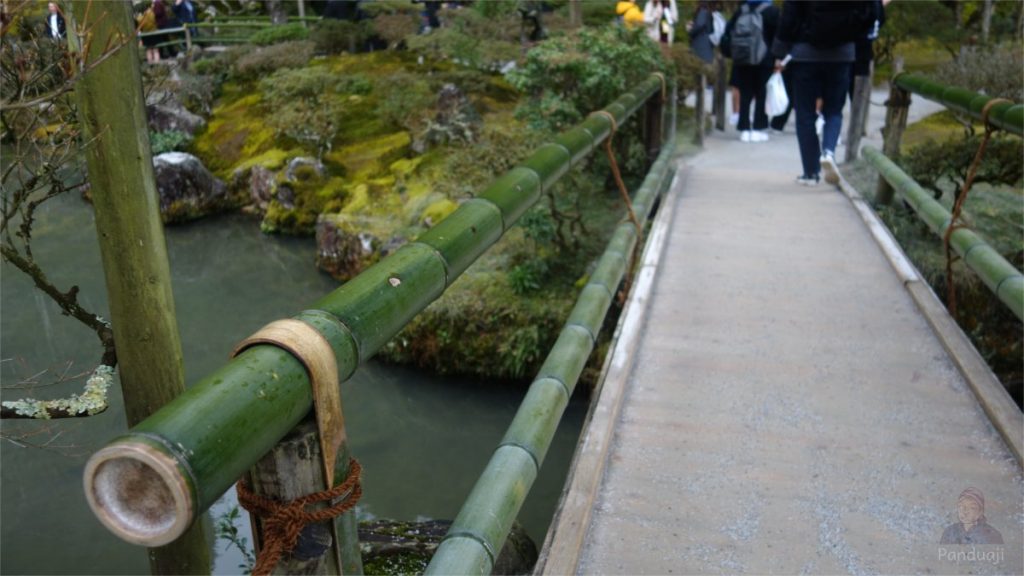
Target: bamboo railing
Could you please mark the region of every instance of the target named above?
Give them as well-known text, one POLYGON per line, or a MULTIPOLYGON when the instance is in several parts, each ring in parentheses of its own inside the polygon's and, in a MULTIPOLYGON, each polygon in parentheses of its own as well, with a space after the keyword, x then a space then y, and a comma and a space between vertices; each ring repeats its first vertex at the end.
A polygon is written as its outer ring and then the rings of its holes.
MULTIPOLYGON (((979 121, 983 120, 982 113, 985 107, 994 98, 959 87, 949 87, 920 76, 909 74, 899 74, 894 79, 895 86, 907 92, 918 95, 941 104, 950 109, 966 114, 979 121)), ((988 120, 993 126, 1019 136, 1024 136, 1024 105, 1015 103, 1006 102, 993 105, 988 115, 988 120)))
MULTIPOLYGON (((538 473, 566 406, 595 343, 599 332, 619 283, 626 274, 638 239, 636 226, 627 218, 619 224, 589 281, 583 289, 555 344, 531 385, 512 422, 431 561, 425 574, 490 574, 498 553, 502 548, 514 521, 538 473)), ((652 207, 672 174, 673 139, 663 150, 637 193, 632 207, 640 227, 644 225, 652 207)))
MULTIPOLYGON (((189 390, 92 456, 86 464, 84 484, 91 507, 103 523, 118 536, 132 543, 154 546, 170 543, 255 463, 310 412, 313 403, 308 376, 302 364, 288 352, 271 345, 255 345, 193 385, 189 390)), ((474 199, 468 201, 417 240, 407 244, 294 317, 315 327, 331 346, 338 364, 339 382, 349 379, 360 363, 368 359, 449 286, 569 169, 579 163, 613 132, 613 124, 620 126, 655 94, 664 94, 664 78, 652 75, 604 109, 544 145, 516 167, 503 174, 474 199)), ((647 112, 661 114, 660 100, 654 100, 647 112)))
MULTIPOLYGON (((1024 320, 1024 275, 974 232, 967 228, 956 228, 950 236, 950 243, 966 264, 1000 300, 1010 308, 1018 318, 1024 320)), ((915 211, 934 233, 942 239, 951 222, 952 215, 924 189, 876 148, 865 146, 862 151, 864 156, 915 211)))

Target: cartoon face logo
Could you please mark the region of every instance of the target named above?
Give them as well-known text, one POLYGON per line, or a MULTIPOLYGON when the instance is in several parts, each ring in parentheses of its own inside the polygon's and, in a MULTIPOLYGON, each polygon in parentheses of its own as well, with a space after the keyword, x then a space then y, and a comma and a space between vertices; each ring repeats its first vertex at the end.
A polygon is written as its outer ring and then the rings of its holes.
POLYGON ((1002 535, 998 530, 988 524, 984 514, 985 499, 981 491, 976 488, 970 487, 961 492, 956 505, 958 522, 947 527, 943 533, 940 544, 968 545, 995 544, 1003 544, 1002 535))

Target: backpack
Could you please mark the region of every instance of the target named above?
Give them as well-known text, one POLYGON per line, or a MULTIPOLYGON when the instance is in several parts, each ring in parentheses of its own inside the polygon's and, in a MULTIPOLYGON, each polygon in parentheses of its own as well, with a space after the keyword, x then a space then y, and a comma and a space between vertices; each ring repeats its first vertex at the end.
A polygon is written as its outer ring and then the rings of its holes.
POLYGON ((723 15, 718 11, 713 11, 711 15, 712 19, 712 31, 709 35, 709 39, 712 45, 718 46, 725 31, 726 25, 727 23, 723 15))
POLYGON ((749 5, 744 3, 741 7, 741 11, 732 28, 730 42, 730 50, 734 63, 740 65, 756 65, 760 64, 769 51, 763 37, 763 24, 762 11, 772 4, 763 3, 751 12, 749 5))
POLYGON ((814 0, 808 8, 805 39, 816 48, 834 48, 846 43, 865 39, 874 26, 875 18, 873 2, 860 0, 854 1, 814 0))

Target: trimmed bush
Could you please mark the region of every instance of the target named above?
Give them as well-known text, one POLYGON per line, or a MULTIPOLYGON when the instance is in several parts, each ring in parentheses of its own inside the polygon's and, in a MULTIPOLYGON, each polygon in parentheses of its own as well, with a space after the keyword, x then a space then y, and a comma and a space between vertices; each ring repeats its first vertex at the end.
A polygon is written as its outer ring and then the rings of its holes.
POLYGON ((267 46, 284 42, 306 40, 310 35, 309 30, 300 23, 285 24, 273 26, 259 30, 250 37, 249 41, 253 44, 261 46, 267 46))
POLYGON ((296 68, 306 65, 312 57, 315 45, 311 42, 302 42, 284 42, 255 50, 239 58, 234 67, 234 76, 240 79, 249 80, 268 75, 279 69, 286 68, 296 68))

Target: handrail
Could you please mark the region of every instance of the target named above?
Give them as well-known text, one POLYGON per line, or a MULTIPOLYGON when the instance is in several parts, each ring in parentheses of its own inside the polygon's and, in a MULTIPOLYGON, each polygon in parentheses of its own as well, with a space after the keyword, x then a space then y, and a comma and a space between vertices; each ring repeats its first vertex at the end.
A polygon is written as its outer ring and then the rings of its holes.
MULTIPOLYGON (((592 350, 619 283, 626 273, 633 249, 638 240, 636 227, 627 217, 618 226, 589 282, 583 289, 555 344, 530 387, 503 439, 498 446, 433 557, 424 574, 490 574, 495 560, 536 477, 573 390, 592 350)), ((634 198, 633 208, 639 224, 643 226, 671 170, 674 142, 670 138, 634 198)))
MULTIPOLYGON (((967 228, 958 228, 950 235, 950 244, 964 260, 968 267, 972 269, 998 298, 1011 309, 1018 318, 1024 320, 1024 275, 974 232, 967 228)), ((951 214, 914 180, 876 148, 865 146, 862 150, 863 154, 876 169, 903 197, 933 232, 943 238, 951 220, 951 214)))
MULTIPOLYGON (((969 115, 973 118, 980 121, 984 120, 982 114, 985 107, 994 98, 959 87, 949 87, 921 76, 903 73, 894 77, 894 82, 899 88, 941 104, 949 108, 969 115)), ((992 105, 988 115, 989 122, 994 126, 1018 136, 1024 136, 1024 104, 1006 102, 992 105)))
MULTIPOLYGON (((86 464, 83 481, 90 506, 107 528, 130 543, 157 546, 171 542, 308 413, 313 405, 308 377, 301 363, 289 353, 270 344, 253 346, 195 384, 182 395, 93 455, 86 464)), ((535 150, 530 157, 492 182, 478 197, 469 200, 417 240, 407 244, 295 316, 318 329, 331 346, 337 361, 340 382, 349 379, 361 362, 370 358, 417 314, 438 297, 570 168, 578 164, 611 134, 613 121, 619 126, 653 95, 663 90, 663 76, 653 74, 604 109, 535 150)))

